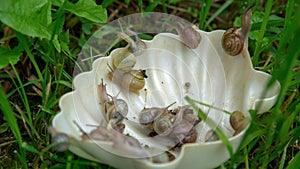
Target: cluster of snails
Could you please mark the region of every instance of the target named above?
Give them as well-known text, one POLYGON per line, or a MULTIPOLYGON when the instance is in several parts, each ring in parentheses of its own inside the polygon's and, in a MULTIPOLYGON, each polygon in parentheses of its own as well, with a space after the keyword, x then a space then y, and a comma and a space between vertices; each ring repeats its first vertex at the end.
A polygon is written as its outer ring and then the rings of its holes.
POLYGON ((242 26, 240 27, 234 27, 230 28, 223 34, 222 39, 222 46, 225 52, 230 55, 232 56, 236 56, 240 54, 243 50, 245 42, 245 41, 248 37, 252 24, 252 8, 253 8, 255 4, 252 4, 244 13, 242 19, 242 26))
POLYGON ((183 144, 196 142, 198 134, 194 127, 201 121, 197 115, 196 115, 191 107, 187 105, 179 107, 173 110, 169 110, 167 109, 175 103, 163 108, 155 107, 149 108, 145 108, 140 112, 139 117, 139 123, 143 126, 151 130, 150 136, 154 136, 157 135, 175 139, 177 139, 176 143, 179 143, 175 146, 180 146, 183 144))
POLYGON ((125 127, 125 126, 122 122, 123 119, 126 118, 128 111, 128 106, 126 102, 122 99, 117 99, 117 96, 113 97, 114 96, 110 96, 107 92, 106 87, 102 80, 101 84, 98 85, 98 98, 101 106, 105 115, 105 118, 109 125, 108 126, 122 133, 125 127))
POLYGON ((128 30, 127 29, 126 34, 122 32, 118 34, 119 37, 127 42, 128 44, 126 47, 119 50, 114 53, 112 53, 111 58, 112 65, 110 67, 109 63, 108 65, 110 71, 107 73, 107 77, 114 83, 117 84, 123 88, 139 95, 139 90, 140 90, 144 87, 145 83, 145 78, 147 78, 146 72, 145 70, 137 69, 139 70, 133 69, 133 68, 136 63, 136 56, 141 55, 142 50, 146 48, 146 44, 141 40, 138 37, 135 32, 128 30), (129 37, 133 36, 134 40, 129 37))

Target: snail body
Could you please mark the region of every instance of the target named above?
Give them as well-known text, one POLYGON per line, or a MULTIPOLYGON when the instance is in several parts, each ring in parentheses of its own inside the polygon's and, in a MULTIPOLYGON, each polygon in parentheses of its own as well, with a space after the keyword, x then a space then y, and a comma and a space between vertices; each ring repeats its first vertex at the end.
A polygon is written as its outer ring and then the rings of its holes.
POLYGON ((178 34, 180 38, 186 46, 192 49, 194 49, 198 47, 199 43, 200 43, 202 38, 200 34, 196 29, 199 29, 194 25, 190 25, 186 26, 179 22, 175 22, 177 23, 172 26, 171 27, 175 29, 178 34))
POLYGON ((186 27, 181 31, 179 35, 182 40, 186 46, 187 46, 193 49, 197 48, 202 39, 200 33, 196 31, 195 26, 189 26, 187 27, 186 27))

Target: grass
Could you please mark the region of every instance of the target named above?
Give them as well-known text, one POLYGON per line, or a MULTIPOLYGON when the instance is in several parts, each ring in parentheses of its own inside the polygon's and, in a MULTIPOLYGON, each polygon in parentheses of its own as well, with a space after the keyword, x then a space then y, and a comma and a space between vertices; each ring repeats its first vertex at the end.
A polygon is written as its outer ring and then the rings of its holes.
MULTIPOLYGON (((253 2, 257 4, 253 10, 253 26, 250 34, 249 45, 250 54, 255 68, 272 74, 273 78, 271 82, 278 80, 281 84, 281 90, 276 105, 267 113, 260 115, 256 115, 255 111, 250 111, 253 120, 239 150, 231 159, 218 168, 286 168, 290 169, 297 168, 300 162, 299 142, 300 134, 300 99, 299 95, 300 77, 299 45, 300 41, 300 3, 296 0, 291 0, 287 2, 269 0, 265 3, 255 0, 248 3, 233 1, 219 1, 203 0, 198 3, 191 1, 156 0, 152 1, 121 1, 111 0, 103 2, 103 6, 108 12, 108 22, 126 15, 138 12, 164 12, 177 15, 199 25, 200 29, 207 31, 218 29, 223 29, 240 24, 240 17, 248 6, 253 2)), ((84 43, 101 24, 88 20, 85 15, 80 17, 68 10, 64 10, 66 4, 59 6, 51 5, 51 15, 53 19, 53 26, 48 27, 52 34, 50 39, 27 36, 26 32, 18 31, 0 21, 0 45, 11 50, 20 45, 21 51, 18 56, 18 63, 11 60, 0 70, 0 104, 3 115, 0 119, 0 168, 111 168, 111 167, 86 160, 75 155, 68 151, 64 152, 55 152, 51 150, 51 139, 46 129, 53 117, 59 112, 58 101, 63 94, 72 90, 72 78, 76 57, 84 43)))

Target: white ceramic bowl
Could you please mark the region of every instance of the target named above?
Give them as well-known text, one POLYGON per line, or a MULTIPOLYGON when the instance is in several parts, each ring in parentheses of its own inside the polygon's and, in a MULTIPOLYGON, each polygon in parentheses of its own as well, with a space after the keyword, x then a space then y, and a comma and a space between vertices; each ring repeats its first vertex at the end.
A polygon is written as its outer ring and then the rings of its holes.
MULTIPOLYGON (((181 151, 175 153, 176 159, 170 162, 158 164, 144 159, 126 157, 113 148, 111 143, 105 142, 89 142, 81 140, 81 133, 73 121, 77 121, 86 132, 90 132, 94 128, 85 126, 91 124, 97 125, 106 123, 97 95, 97 85, 101 83, 101 78, 107 86, 108 93, 114 96, 121 92, 118 98, 124 99, 129 106, 128 121, 124 132, 136 138, 142 143, 145 136, 138 133, 140 129, 131 124, 138 121, 138 113, 145 107, 165 107, 176 100, 174 107, 188 104, 184 98, 186 96, 231 112, 237 110, 247 113, 250 109, 256 109, 259 114, 268 111, 274 104, 280 89, 278 81, 269 88, 262 99, 262 94, 271 75, 253 69, 246 43, 242 53, 237 56, 233 57, 225 53, 221 45, 221 38, 224 32, 222 29, 211 32, 198 31, 202 39, 197 48, 191 49, 183 44, 178 36, 170 33, 161 33, 157 35, 150 41, 145 41, 147 48, 141 55, 137 56, 137 62, 134 69, 145 69, 148 76, 145 87, 147 94, 142 89, 139 95, 121 89, 110 81, 106 75, 108 71, 107 63, 111 64, 110 56, 100 58, 94 61, 92 71, 79 74, 74 79, 75 90, 64 95, 60 101, 61 112, 53 119, 53 127, 59 132, 67 133, 72 139, 69 150, 84 158, 103 163, 119 168, 169 168, 183 168, 187 169, 200 168, 213 168, 220 165, 230 158, 228 151, 222 141, 204 142, 205 136, 210 129, 203 121, 198 126, 198 138, 196 143, 182 145, 181 151), (191 83, 188 90, 185 86, 186 82, 191 83)), ((217 110, 199 106, 216 123, 229 138, 232 149, 236 151, 245 134, 245 130, 235 136, 232 136, 234 131, 229 122, 229 115, 217 110)))

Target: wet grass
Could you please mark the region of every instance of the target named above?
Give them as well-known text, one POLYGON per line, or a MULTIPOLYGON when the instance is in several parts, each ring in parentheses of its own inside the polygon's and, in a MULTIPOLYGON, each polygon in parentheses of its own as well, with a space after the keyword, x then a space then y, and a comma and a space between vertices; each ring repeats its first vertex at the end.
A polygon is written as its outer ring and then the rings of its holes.
MULTIPOLYGON (((51 120, 59 111, 58 103, 61 96, 72 89, 73 72, 76 58, 83 45, 93 33, 101 24, 90 21, 63 10, 59 7, 52 6, 52 15, 55 22, 51 28, 53 33, 50 40, 28 36, 15 30, 0 21, 0 46, 18 50, 20 54, 17 63, 10 59, 9 64, 0 70, 0 99, 1 111, 3 115, 0 119, 0 168, 112 168, 108 166, 100 164, 83 159, 69 152, 56 152, 51 150, 50 136, 47 130, 47 125, 51 124, 51 120), (59 38, 60 47, 58 46, 55 37, 59 38)), ((300 161, 299 145, 300 131, 300 99, 299 95, 300 75, 299 47, 300 41, 300 1, 292 0, 287 2, 268 0, 264 3, 256 2, 253 12, 253 26, 250 34, 249 49, 253 64, 256 69, 272 74, 273 80, 278 80, 282 86, 276 105, 268 112, 258 116, 254 111, 250 112, 253 120, 239 150, 232 159, 218 168, 297 168, 300 161)), ((164 12, 182 17, 199 26, 201 30, 210 31, 216 29, 225 29, 234 25, 240 25, 241 16, 246 8, 255 1, 247 3, 235 1, 214 1, 210 0, 197 2, 191 1, 116 1, 112 0, 102 2, 108 13, 108 22, 123 16, 139 12, 164 12)))

